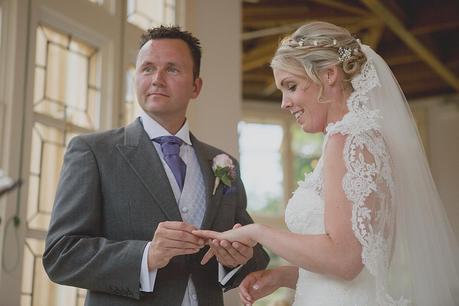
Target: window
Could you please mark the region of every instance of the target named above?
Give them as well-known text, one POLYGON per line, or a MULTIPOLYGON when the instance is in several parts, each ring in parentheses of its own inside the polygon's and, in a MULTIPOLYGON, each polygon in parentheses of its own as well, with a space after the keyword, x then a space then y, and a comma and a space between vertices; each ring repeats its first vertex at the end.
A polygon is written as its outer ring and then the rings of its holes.
POLYGON ((144 20, 145 26, 175 20, 175 1, 136 1, 88 0, 73 6, 73 1, 68 1, 67 6, 38 1, 31 1, 31 15, 29 33, 29 43, 34 51, 33 62, 27 68, 29 75, 33 75, 33 86, 26 106, 31 115, 32 122, 26 126, 27 151, 23 158, 23 163, 29 170, 27 181, 27 198, 22 201, 27 207, 25 216, 19 216, 26 227, 24 244, 19 247, 23 253, 20 301, 21 306, 47 305, 52 306, 66 305, 73 306, 84 306, 85 290, 55 284, 50 282, 42 266, 42 255, 44 251, 44 241, 50 220, 53 204, 66 147, 73 136, 129 123, 138 115, 139 109, 135 96, 134 78, 135 70, 134 66, 137 49, 137 41, 143 30, 137 26, 133 26, 130 21, 144 20), (120 24, 119 18, 123 18, 126 35, 122 36, 121 31, 106 31, 106 24, 116 25, 120 24), (98 21, 90 24, 93 20, 86 19, 87 9, 93 9, 98 15, 98 21), (117 96, 112 89, 124 82, 123 92, 117 96), (121 43, 124 50, 115 49, 115 42, 124 37, 125 41, 121 43), (136 13, 150 12, 151 16, 147 14, 144 19, 134 17, 136 13), (42 12, 51 10, 59 14, 59 18, 42 12), (123 10, 115 15, 110 9, 123 10), (67 18, 72 22, 66 23, 67 18))
POLYGON ((282 168, 283 164, 281 150, 284 131, 282 125, 273 123, 243 122, 238 125, 240 152, 241 168, 242 178, 245 183, 248 196, 248 210, 253 214, 278 215, 283 213, 283 175, 282 168))
POLYGON ((125 74, 125 93, 123 106, 121 114, 121 121, 122 125, 126 125, 130 123, 139 116, 140 112, 140 107, 137 101, 136 95, 135 82, 135 67, 131 65, 125 74))
MULTIPOLYGON (((280 228, 285 228, 284 216, 285 206, 292 193, 296 189, 298 181, 304 180, 306 173, 310 173, 316 166, 322 152, 323 134, 306 134, 297 124, 289 114, 284 113, 276 107, 267 107, 265 103, 261 105, 246 103, 243 110, 244 120, 240 122, 238 127, 240 155, 241 175, 246 189, 248 202, 248 211, 256 222, 267 224, 280 228)), ((293 291, 282 287, 274 293, 256 302, 255 306, 266 306, 278 300, 291 301, 293 291)), ((283 259, 273 253, 269 253, 271 259, 269 267, 272 268, 287 264, 283 259)))
POLYGON ((66 145, 72 136, 83 132, 96 131, 99 127, 100 81, 100 53, 95 47, 76 39, 70 35, 43 25, 38 25, 36 32, 36 48, 34 80, 32 141, 30 155, 30 170, 28 194, 26 224, 29 231, 34 234, 26 238, 24 249, 22 294, 21 305, 77 305, 81 298, 76 288, 60 286, 49 282, 41 263, 41 259, 44 249, 44 240, 35 236, 45 236, 49 222, 66 145))
POLYGON ((145 30, 152 26, 162 24, 170 25, 175 23, 175 0, 157 0, 153 1, 149 0, 128 0, 127 5, 127 21, 137 26, 141 29, 145 30))
POLYGON ((126 21, 125 28, 126 32, 125 37, 126 40, 125 47, 129 49, 125 50, 125 61, 126 65, 125 67, 124 86, 125 86, 123 103, 120 114, 120 124, 125 125, 131 123, 140 113, 140 107, 136 99, 135 80, 135 66, 137 51, 138 41, 143 31, 151 27, 162 24, 167 25, 172 25, 176 24, 176 0, 127 0, 126 21))

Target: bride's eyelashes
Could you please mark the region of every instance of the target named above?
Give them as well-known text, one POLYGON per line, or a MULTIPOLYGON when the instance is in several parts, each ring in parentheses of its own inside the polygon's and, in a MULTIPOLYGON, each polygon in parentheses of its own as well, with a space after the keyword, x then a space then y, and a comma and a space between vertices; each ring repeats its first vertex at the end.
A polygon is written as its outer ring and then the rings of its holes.
POLYGON ((293 92, 296 90, 297 86, 296 84, 288 84, 287 86, 287 90, 293 92))

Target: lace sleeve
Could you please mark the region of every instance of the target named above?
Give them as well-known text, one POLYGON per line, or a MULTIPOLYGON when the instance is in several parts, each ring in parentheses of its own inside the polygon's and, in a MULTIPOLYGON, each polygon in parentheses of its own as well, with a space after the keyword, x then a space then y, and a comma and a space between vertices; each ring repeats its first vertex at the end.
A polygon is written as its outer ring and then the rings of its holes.
POLYGON ((343 150, 343 158, 346 171, 342 179, 342 187, 346 197, 352 205, 352 229, 362 248, 362 263, 375 278, 377 291, 377 299, 383 305, 407 305, 408 301, 402 298, 397 301, 387 294, 387 278, 392 250, 394 234, 395 216, 394 197, 394 189, 390 155, 385 142, 382 136, 377 129, 369 129, 355 134, 347 134, 343 150))
POLYGON ((352 227, 356 237, 362 245, 362 261, 372 275, 377 275, 388 269, 391 243, 393 236, 394 214, 392 206, 393 188, 389 155, 382 136, 376 130, 370 130, 356 135, 347 135, 343 152, 343 157, 346 169, 346 173, 343 178, 342 184, 346 197, 352 202, 352 227))

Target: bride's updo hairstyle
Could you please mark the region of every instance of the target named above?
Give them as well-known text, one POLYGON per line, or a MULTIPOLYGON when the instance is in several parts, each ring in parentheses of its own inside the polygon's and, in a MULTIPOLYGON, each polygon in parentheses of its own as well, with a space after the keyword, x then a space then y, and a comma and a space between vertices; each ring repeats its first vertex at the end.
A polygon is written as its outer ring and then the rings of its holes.
POLYGON ((311 22, 302 26, 293 33, 282 40, 271 62, 272 69, 280 69, 299 76, 304 76, 305 74, 316 83, 321 86, 320 98, 323 86, 319 78, 319 72, 324 69, 336 65, 340 66, 344 74, 344 81, 350 85, 350 81, 355 75, 359 74, 363 65, 366 61, 366 57, 362 51, 359 42, 351 35, 349 31, 341 27, 325 22, 311 22))

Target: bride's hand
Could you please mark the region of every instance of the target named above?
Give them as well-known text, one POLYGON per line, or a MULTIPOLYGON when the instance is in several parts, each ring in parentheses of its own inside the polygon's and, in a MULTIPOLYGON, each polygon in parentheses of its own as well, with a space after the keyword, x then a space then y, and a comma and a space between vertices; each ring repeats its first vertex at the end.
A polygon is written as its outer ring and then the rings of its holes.
POLYGON ((239 242, 245 245, 250 247, 254 247, 257 243, 253 238, 253 230, 254 224, 250 224, 248 225, 239 227, 223 232, 218 232, 210 230, 194 230, 192 233, 197 236, 208 239, 226 240, 232 242, 239 242))
POLYGON ((242 302, 246 305, 252 305, 255 301, 272 293, 280 287, 279 283, 279 277, 276 272, 276 270, 262 270, 260 271, 252 272, 246 276, 239 286, 239 295, 242 302))

